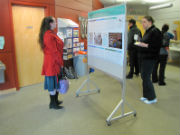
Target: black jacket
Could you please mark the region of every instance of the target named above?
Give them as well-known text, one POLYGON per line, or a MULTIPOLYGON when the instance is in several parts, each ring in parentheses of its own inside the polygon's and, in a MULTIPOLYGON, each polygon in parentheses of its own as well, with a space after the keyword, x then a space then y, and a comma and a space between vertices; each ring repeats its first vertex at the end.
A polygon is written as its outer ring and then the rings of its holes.
POLYGON ((146 29, 145 35, 144 33, 142 40, 141 38, 141 42, 143 42, 149 44, 148 48, 142 47, 140 47, 140 55, 142 59, 157 59, 160 51, 160 49, 162 45, 162 35, 159 29, 157 28, 153 25, 147 30, 146 29))
POLYGON ((130 51, 138 47, 135 45, 134 46, 134 42, 135 44, 134 35, 137 34, 141 40, 142 36, 142 35, 140 31, 137 27, 136 25, 132 25, 134 26, 130 27, 130 29, 128 33, 128 51, 130 51))

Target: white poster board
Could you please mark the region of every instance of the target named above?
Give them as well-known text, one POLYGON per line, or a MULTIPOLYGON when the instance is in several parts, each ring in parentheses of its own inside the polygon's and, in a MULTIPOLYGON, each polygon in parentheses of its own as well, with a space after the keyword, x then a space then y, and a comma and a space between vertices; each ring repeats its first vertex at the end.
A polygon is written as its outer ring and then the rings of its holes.
POLYGON ((88 13, 88 65, 96 68, 121 80, 123 80, 123 73, 124 63, 126 44, 125 38, 126 24, 126 5, 117 5, 119 6, 115 6, 98 10, 88 13))

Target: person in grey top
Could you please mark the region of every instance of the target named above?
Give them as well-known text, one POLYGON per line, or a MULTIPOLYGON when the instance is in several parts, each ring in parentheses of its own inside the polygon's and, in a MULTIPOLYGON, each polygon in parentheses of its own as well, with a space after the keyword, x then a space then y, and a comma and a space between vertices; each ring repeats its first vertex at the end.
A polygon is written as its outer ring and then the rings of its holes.
POLYGON ((130 70, 127 76, 126 77, 127 79, 131 79, 133 78, 134 70, 135 68, 135 73, 138 77, 139 73, 139 63, 138 58, 139 60, 138 55, 138 46, 135 45, 135 42, 141 39, 142 37, 141 31, 137 28, 136 23, 137 22, 133 19, 130 19, 128 23, 129 27, 128 38, 128 52, 129 60, 130 70))
POLYGON ((168 50, 169 46, 170 38, 168 34, 169 26, 168 24, 164 24, 162 27, 162 32, 161 30, 162 34, 162 46, 161 46, 159 55, 158 59, 155 64, 153 69, 152 76, 152 81, 153 83, 157 83, 157 81, 159 85, 166 85, 165 80, 164 82, 165 76, 165 70, 167 62, 168 56, 168 50), (157 75, 158 73, 157 74, 158 70, 158 66, 160 66, 159 71, 159 76, 157 75))

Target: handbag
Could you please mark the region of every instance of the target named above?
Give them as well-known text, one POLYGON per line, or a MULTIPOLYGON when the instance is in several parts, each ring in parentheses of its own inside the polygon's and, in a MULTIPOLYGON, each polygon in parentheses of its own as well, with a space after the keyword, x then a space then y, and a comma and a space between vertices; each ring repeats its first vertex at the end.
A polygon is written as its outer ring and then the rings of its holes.
POLYGON ((67 78, 63 67, 62 69, 61 67, 60 72, 58 75, 58 80, 65 79, 67 78))
POLYGON ((57 84, 59 84, 59 88, 58 89, 59 93, 64 94, 66 94, 69 88, 69 81, 68 81, 64 71, 64 68, 61 68, 60 72, 61 71, 59 75, 58 76, 59 83, 57 84))
POLYGON ((69 81, 66 79, 60 79, 59 82, 59 87, 58 91, 62 94, 66 94, 69 88, 69 81))

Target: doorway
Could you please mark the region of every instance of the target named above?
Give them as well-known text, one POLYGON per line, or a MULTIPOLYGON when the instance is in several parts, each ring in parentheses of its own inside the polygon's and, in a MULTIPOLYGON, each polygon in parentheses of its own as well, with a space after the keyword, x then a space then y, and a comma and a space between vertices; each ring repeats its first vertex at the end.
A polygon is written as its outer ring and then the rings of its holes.
POLYGON ((40 7, 21 6, 17 5, 13 5, 12 8, 12 12, 14 31, 15 47, 17 66, 18 78, 19 82, 19 86, 22 87, 26 86, 43 82, 43 77, 41 76, 41 72, 43 60, 43 53, 40 48, 38 41, 39 34, 41 22, 45 15, 45 9, 40 7))

